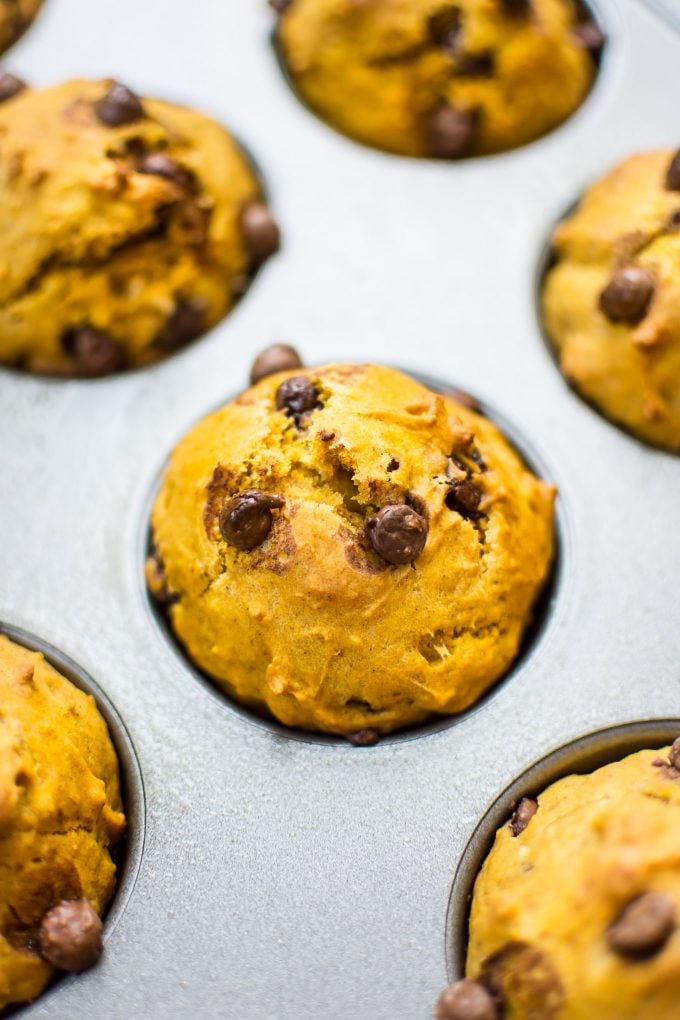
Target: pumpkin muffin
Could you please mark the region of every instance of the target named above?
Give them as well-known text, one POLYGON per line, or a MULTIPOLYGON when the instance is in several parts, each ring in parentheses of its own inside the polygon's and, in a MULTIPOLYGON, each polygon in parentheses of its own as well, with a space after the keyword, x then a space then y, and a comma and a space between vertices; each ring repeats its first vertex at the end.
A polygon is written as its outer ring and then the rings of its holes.
POLYGON ((217 324, 244 291, 253 272, 278 247, 278 231, 264 201, 257 178, 236 142, 220 125, 192 110, 152 99, 142 99, 115 81, 73 81, 45 90, 23 89, 0 105, 0 241, 0 361, 35 372, 92 377, 152 363, 217 324))
POLYGON ((291 348, 275 347, 268 367, 258 358, 255 386, 193 428, 174 451, 151 515, 155 550, 146 568, 151 592, 168 607, 171 625, 192 660, 239 702, 270 713, 287 725, 344 735, 359 743, 368 743, 393 730, 422 722, 434 713, 457 713, 473 704, 509 667, 517 653, 535 599, 549 573, 553 548, 553 488, 532 475, 496 427, 478 413, 388 367, 337 364, 313 369, 291 368, 291 348))
POLYGON ((592 86, 604 38, 585 7, 571 0, 302 0, 270 0, 279 13, 277 37, 280 55, 301 98, 319 115, 342 132, 366 144, 400 155, 451 159, 499 152, 529 143, 559 125, 579 107, 592 86))
POLYGON ((31 1000, 43 990, 57 968, 76 972, 94 964, 101 953, 101 922, 99 917, 113 894, 116 870, 109 851, 121 837, 125 824, 120 795, 117 759, 105 725, 92 698, 74 687, 37 653, 31 652, 0 635, 0 1011, 6 1006, 31 1000))
POLYGON ((467 979, 445 991, 434 1016, 459 1020, 467 1016, 487 1020, 671 1020, 677 1020, 680 989, 680 740, 662 751, 644 750, 584 776, 573 775, 551 785, 536 800, 524 799, 499 833, 475 884, 470 918, 467 979), (479 1012, 463 1012, 463 1005, 475 996, 479 1012))
POLYGON ((0 0, 0 53, 3 53, 19 39, 31 24, 41 9, 43 0, 0 0))
POLYGON ((546 277, 543 299, 544 323, 564 373, 577 390, 611 420, 647 442, 678 452, 680 445, 680 152, 662 150, 632 156, 588 190, 576 211, 557 227, 553 239, 555 264, 546 277))

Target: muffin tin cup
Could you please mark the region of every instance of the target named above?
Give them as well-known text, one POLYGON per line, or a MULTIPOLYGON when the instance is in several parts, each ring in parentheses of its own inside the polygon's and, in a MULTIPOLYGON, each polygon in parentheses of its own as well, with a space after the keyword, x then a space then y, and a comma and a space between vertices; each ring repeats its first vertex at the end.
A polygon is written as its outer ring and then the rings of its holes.
POLYGON ((146 830, 133 888, 125 874, 109 920, 110 939, 99 967, 61 983, 21 1013, 46 1020, 89 1015, 115 1020, 137 1016, 301 1020, 350 1016, 362 1020, 426 1020, 447 977, 445 921, 451 881, 469 837, 490 803, 533 761, 585 733, 648 717, 677 716, 680 637, 674 600, 680 545, 671 517, 680 489, 680 459, 639 445, 584 406, 555 369, 538 330, 532 286, 549 229, 585 186, 633 149, 678 145, 677 119, 667 99, 680 85, 680 37, 640 0, 602 0, 595 6, 611 41, 595 89, 576 115, 545 138, 513 153, 454 164, 398 158, 354 144, 310 115, 286 86, 268 44, 273 17, 264 0, 195 0, 189 19, 183 6, 166 3, 160 24, 157 5, 119 0, 114 14, 84 0, 48 0, 45 11, 6 63, 9 70, 40 86, 76 75, 117 77, 142 93, 174 96, 225 123, 261 163, 284 240, 282 252, 263 269, 250 293, 211 334, 151 368, 94 382, 41 379, 0 370, 0 522, 0 616, 68 650, 105 689, 134 735, 146 792, 146 830), (517 669, 480 704, 450 724, 361 749, 258 724, 233 708, 219 692, 197 680, 152 619, 141 576, 152 490, 167 454, 192 424, 244 385, 254 354, 273 341, 293 342, 310 365, 336 360, 393 363, 434 380, 447 379, 478 396, 532 465, 559 488, 561 568, 544 627, 517 669))
MULTIPOLYGON (((100 385, 130 374, 146 374, 157 366, 205 340, 231 316, 235 314, 241 304, 249 300, 260 276, 265 272, 269 263, 279 255, 277 250, 264 259, 261 263, 250 268, 245 274, 247 282, 242 292, 235 296, 231 308, 215 323, 197 336, 166 352, 148 365, 127 366, 105 375, 89 377, 75 374, 29 370, 16 364, 0 363, 0 372, 38 380, 58 386, 65 382, 80 383, 88 387, 100 385)), ((213 120, 228 133, 248 167, 260 190, 261 200, 269 209, 278 227, 277 212, 273 207, 265 169, 248 144, 232 130, 229 125, 221 122, 206 108, 199 111, 205 116, 213 120)), ((165 102, 182 106, 188 105, 183 100, 169 92, 165 95, 154 97, 165 102)), ((285 244, 285 238, 281 237, 281 244, 285 244)))
POLYGON ((657 749, 671 744, 680 734, 680 719, 649 720, 615 726, 581 737, 555 750, 529 767, 508 786, 489 807, 472 833, 458 864, 452 886, 446 925, 447 974, 451 983, 465 976, 469 916, 476 878, 493 845, 497 831, 509 821, 515 808, 524 797, 536 798, 550 785, 571 774, 586 774, 643 749, 657 749))
MULTIPOLYGON (((544 290, 550 271, 557 265, 559 261, 552 243, 554 228, 577 212, 583 195, 579 195, 577 201, 572 201, 550 226, 549 230, 544 239, 542 249, 537 262, 534 280, 534 298, 537 329, 542 338, 546 351, 557 372, 561 374, 564 384, 570 388, 576 399, 580 400, 588 411, 597 416, 609 427, 619 429, 630 441, 677 457, 677 452, 662 445, 636 435, 632 429, 623 422, 609 419, 600 407, 584 393, 580 391, 576 383, 562 374, 559 352, 544 323, 542 310, 544 290)), ((594 180, 588 183, 593 185, 598 182, 594 180)))
MULTIPOLYGON (((367 141, 345 133, 330 120, 324 117, 299 91, 293 74, 287 63, 279 41, 278 28, 278 15, 273 13, 269 41, 273 57, 283 81, 297 101, 310 117, 315 118, 324 128, 338 133, 347 141, 358 146, 380 152, 392 159, 402 159, 420 162, 427 161, 448 162, 434 156, 414 156, 392 152, 372 145, 367 141)), ((589 90, 580 105, 576 107, 566 119, 530 141, 514 148, 485 155, 474 154, 453 162, 487 160, 503 156, 535 144, 562 128, 588 103, 593 92, 598 86, 599 80, 609 58, 611 25, 602 5, 596 0, 577 0, 583 14, 582 20, 587 20, 587 14, 602 31, 605 37, 605 46, 595 57, 596 70, 589 90)), ((673 0, 646 0, 653 8, 656 4, 660 13, 671 21, 673 14, 664 7, 673 0)))
MULTIPOLYGON (((147 501, 139 542, 140 591, 145 601, 150 623, 157 631, 177 658, 182 669, 222 704, 256 726, 262 726, 281 738, 326 745, 333 744, 350 749, 355 753, 370 753, 376 746, 356 747, 341 736, 285 726, 264 710, 260 713, 247 707, 225 692, 218 683, 196 665, 175 633, 167 610, 153 599, 147 588, 144 573, 145 560, 153 552, 152 509, 162 485, 163 476, 168 464, 167 459, 156 477, 147 501)), ((380 738, 380 745, 400 743, 437 733, 452 726, 473 712, 482 710, 485 705, 504 684, 510 683, 539 645, 547 638, 565 574, 568 541, 563 511, 558 499, 555 509, 553 558, 547 578, 533 606, 530 620, 515 658, 508 669, 467 709, 455 715, 432 715, 425 723, 395 731, 380 738)), ((494 422, 531 472, 544 481, 551 482, 549 469, 532 445, 503 414, 467 392, 463 392, 452 382, 412 372, 412 376, 434 392, 451 395, 455 399, 457 394, 472 401, 477 412, 494 422)), ((223 403, 228 403, 239 395, 235 392, 227 397, 223 403)), ((204 418, 218 409, 205 410, 204 418)))
MULTIPOLYGON (((104 944, 108 943, 133 891, 144 849, 146 814, 144 784, 136 751, 130 735, 122 719, 108 697, 92 678, 68 656, 48 643, 21 628, 0 621, 0 633, 19 645, 32 651, 42 653, 46 661, 75 686, 94 698, 99 712, 105 721, 118 758, 122 800, 126 818, 126 829, 122 841, 114 848, 113 856, 117 869, 116 887, 113 897, 104 914, 104 944)), ((41 1003, 46 1002, 48 996, 58 995, 63 984, 75 981, 75 976, 58 975, 39 999, 41 1003)), ((19 1013, 22 1007, 13 1007, 11 1015, 19 1013)))

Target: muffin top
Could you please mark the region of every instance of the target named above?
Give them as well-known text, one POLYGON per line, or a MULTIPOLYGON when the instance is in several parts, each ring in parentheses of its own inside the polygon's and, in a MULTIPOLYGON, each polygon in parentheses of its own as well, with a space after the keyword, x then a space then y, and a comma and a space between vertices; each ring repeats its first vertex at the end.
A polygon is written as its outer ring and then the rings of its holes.
POLYGON ((93 376, 153 362, 208 329, 224 315, 247 286, 250 273, 276 248, 279 233, 262 199, 259 184, 238 145, 220 125, 192 110, 152 99, 141 99, 120 83, 73 81, 43 90, 26 89, 0 105, 0 143, 3 152, 0 183, 0 360, 32 371, 93 376))
POLYGON ((503 151, 530 142, 558 125, 578 107, 591 87, 603 37, 583 6, 564 0, 369 0, 275 0, 274 6, 281 11, 278 32, 279 47, 286 66, 299 93, 311 108, 341 131, 369 145, 403 155, 454 158, 503 151))
POLYGON ((476 882, 471 912, 467 974, 481 983, 503 1007, 508 1020, 672 1020, 676 1017, 680 983, 680 865, 678 833, 680 818, 680 740, 670 749, 641 751, 584 776, 573 775, 550 786, 533 802, 524 800, 509 823, 502 828, 476 882))
POLYGON ((553 241, 556 264, 547 275, 543 303, 547 332, 558 353, 562 369, 579 391, 608 417, 648 442, 680 451, 680 282, 677 275, 680 262, 680 154, 666 149, 631 156, 587 191, 577 210, 556 228, 553 241))
POLYGON ((0 1007, 32 999, 43 989, 54 970, 37 948, 44 916, 63 901, 88 901, 98 914, 104 909, 114 891, 115 869, 109 850, 121 837, 125 823, 121 805, 117 759, 106 728, 92 697, 81 692, 49 665, 41 654, 31 652, 0 635, 0 1007))
POLYGON ((337 365, 272 374, 193 428, 174 451, 151 516, 156 550, 149 572, 153 587, 168 603, 172 625, 193 660, 240 701, 269 711, 286 724, 348 735, 367 728, 379 734, 424 720, 433 712, 461 712, 505 672, 516 653, 536 595, 548 573, 552 551, 552 488, 534 477, 495 426, 480 415, 392 369, 375 365, 337 365), (165 574, 162 585, 157 578, 161 561, 165 574))
POLYGON ((4 53, 9 47, 19 39, 31 24, 42 6, 43 0, 0 0, 0 53, 4 53))

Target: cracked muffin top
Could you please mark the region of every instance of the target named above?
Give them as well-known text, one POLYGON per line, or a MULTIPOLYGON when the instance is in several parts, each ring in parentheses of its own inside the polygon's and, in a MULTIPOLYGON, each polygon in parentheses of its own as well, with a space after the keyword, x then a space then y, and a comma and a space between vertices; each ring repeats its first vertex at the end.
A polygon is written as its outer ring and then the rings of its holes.
POLYGON ((647 442, 680 452, 680 174, 680 152, 665 150, 633 155, 588 190, 575 213, 558 226, 553 238, 555 265, 547 275, 542 301, 547 333, 558 354, 562 370, 575 387, 606 416, 647 442))
POLYGON ((0 0, 0 54, 4 52, 19 39, 31 24, 41 9, 43 0, 0 0))
POLYGON ((252 273, 278 247, 278 230, 263 200, 258 182, 238 145, 221 126, 193 110, 137 96, 119 82, 73 81, 41 91, 14 86, 0 108, 0 241, 0 361, 35 372, 92 377, 154 362, 218 323, 247 287, 252 273))
POLYGON ((500 152, 528 143, 556 127, 577 109, 591 88, 604 38, 584 6, 572 0, 359 0, 269 0, 279 13, 277 40, 283 61, 300 96, 311 108, 340 131, 368 145, 402 155, 451 159, 500 152))
POLYGON ((442 1018, 468 1016, 452 1010, 457 998, 476 996, 488 1011, 471 1014, 490 1020, 641 1020, 676 1020, 680 990, 680 745, 680 740, 662 751, 644 750, 587 775, 572 775, 548 787, 535 801, 523 799, 509 823, 500 832, 476 882, 471 911, 466 981, 445 991, 436 1015, 442 1018))
POLYGON ((57 967, 77 971, 94 962, 102 948, 99 915, 107 905, 115 888, 115 867, 109 851, 121 837, 125 822, 121 804, 117 759, 105 725, 92 698, 74 687, 37 653, 31 652, 0 635, 0 1010, 9 1004, 29 1001, 42 991, 57 967), (71 945, 60 928, 49 930, 55 908, 71 918, 71 945))
MULTIPOLYGON (((152 593, 167 605, 172 627, 192 659, 236 699, 257 709, 267 709, 284 724, 339 734, 366 744, 393 730, 421 722, 434 713, 456 713, 468 707, 507 670, 517 651, 537 594, 549 573, 553 544, 553 488, 532 475, 496 427, 479 414, 392 369, 370 365, 341 365, 270 372, 282 364, 279 356, 265 368, 258 357, 258 383, 193 428, 174 451, 152 513, 155 552, 146 569, 152 593)), ((276 348, 290 365, 290 348, 276 348)))

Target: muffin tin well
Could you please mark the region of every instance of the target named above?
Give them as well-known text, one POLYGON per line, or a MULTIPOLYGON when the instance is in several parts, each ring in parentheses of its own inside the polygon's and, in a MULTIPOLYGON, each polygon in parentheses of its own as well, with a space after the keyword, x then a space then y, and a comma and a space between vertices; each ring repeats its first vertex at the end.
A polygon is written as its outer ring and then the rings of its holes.
MULTIPOLYGON (((69 657, 46 642, 22 629, 0 621, 0 633, 19 645, 41 654, 59 673, 77 687, 94 698, 98 709, 105 721, 118 758, 123 806, 126 817, 126 830, 122 840, 114 849, 112 856, 117 868, 116 890, 104 916, 104 943, 108 945, 134 888, 144 848, 146 812, 144 785, 140 766, 132 739, 122 719, 109 699, 91 677, 69 657)), ((41 997, 41 1003, 53 993, 57 994, 63 984, 74 981, 76 976, 60 974, 48 987, 41 997)), ((6 1012, 16 1016, 21 1010, 20 1006, 6 1012)))
MULTIPOLYGON (((611 26, 605 10, 597 3, 590 3, 585 0, 577 0, 573 8, 578 14, 578 24, 592 26, 594 31, 599 31, 599 47, 591 51, 595 67, 595 72, 589 88, 581 101, 566 118, 530 140, 490 155, 499 155, 532 145, 556 131, 560 130, 589 103, 594 92, 598 87, 600 78, 609 56, 611 26)), ((274 58, 282 78, 302 107, 328 129, 341 133, 345 139, 359 145, 380 150, 381 147, 347 132, 311 104, 303 94, 287 61, 279 35, 279 18, 283 18, 288 5, 287 0, 270 0, 272 24, 270 35, 270 44, 274 58)), ((430 19, 432 23, 438 15, 443 21, 444 31, 457 31, 455 5, 443 3, 430 19)), ((342 28, 331 41, 332 26, 330 15, 324 32, 328 41, 337 47, 342 34, 342 28)), ((479 76, 493 78, 493 72, 489 73, 482 63, 472 74, 471 80, 479 76)), ((413 47, 404 51, 402 58, 406 64, 419 54, 413 47)), ((453 159, 488 159, 490 154, 467 154, 453 159)), ((441 158, 434 155, 406 158, 433 159, 441 158)), ((391 158, 401 158, 388 148, 391 158)), ((312 31, 311 18, 306 30, 312 31)), ((486 52, 480 55, 482 60, 490 54, 486 52)), ((389 66, 390 60, 385 58, 385 66, 389 66)), ((333 80, 329 72, 328 84, 333 80)), ((496 56, 492 52, 491 56, 492 62, 496 56)), ((335 88, 341 88, 339 81, 335 88)), ((400 38, 397 31, 395 38, 400 38)))
MULTIPOLYGON (((554 232, 561 224, 576 212, 589 188, 597 184, 597 179, 586 183, 580 195, 567 206, 551 225, 547 236, 544 240, 536 265, 534 285, 534 297, 537 328, 542 338, 548 355, 562 379, 563 384, 568 387, 576 399, 581 400, 590 411, 612 428, 618 429, 633 442, 674 453, 662 444, 655 444, 651 439, 636 435, 624 422, 608 417, 604 409, 600 407, 583 392, 578 387, 562 370, 560 363, 560 355, 555 344, 551 338, 544 319, 543 308, 544 291, 548 274, 559 263, 552 240, 554 232)), ((603 176, 614 170, 614 166, 603 168, 603 176)))
MULTIPOLYGON (((161 485, 165 465, 157 474, 146 505, 139 545, 140 582, 151 622, 160 633, 186 674, 201 684, 208 693, 253 724, 263 726, 282 738, 349 747, 353 746, 342 737, 298 729, 281 724, 271 715, 251 710, 230 696, 208 675, 192 662, 186 650, 174 632, 166 608, 155 601, 148 591, 144 575, 146 559, 153 551, 150 522, 151 510, 161 485)), ((565 575, 565 560, 568 542, 562 508, 558 498, 555 508, 554 535, 555 552, 547 580, 534 606, 532 618, 515 659, 506 673, 482 695, 478 701, 463 713, 446 716, 437 715, 421 725, 400 730, 381 738, 380 743, 396 743, 435 733, 455 724, 462 718, 481 709, 501 686, 512 681, 546 636, 565 575)), ((464 397, 472 401, 481 414, 496 424, 533 474, 544 481, 552 482, 548 469, 532 446, 504 416, 494 408, 466 393, 464 397)), ((436 392, 456 394, 457 388, 453 384, 414 372, 413 376, 424 385, 436 392)), ((224 399, 226 404, 236 397, 235 393, 224 399)))
POLYGON ((496 833, 510 818, 514 809, 523 797, 536 797, 549 786, 568 775, 588 773, 643 749, 656 749, 673 743, 680 733, 680 718, 650 720, 614 726, 579 738, 553 751, 529 767, 508 786, 489 807, 474 830, 457 866, 452 886, 446 925, 446 950, 448 979, 452 982, 464 977, 468 934, 468 919, 476 878, 493 845, 496 833))
POLYGON ((224 122, 259 157, 286 244, 248 297, 204 339, 151 368, 92 383, 57 381, 0 371, 0 521, 0 617, 69 650, 109 695, 132 733, 144 779, 147 821, 133 888, 124 871, 102 963, 87 975, 62 981, 20 1015, 50 1020, 79 1015, 125 1020, 132 1016, 304 1020, 348 1016, 363 1020, 426 1020, 447 977, 444 930, 453 873, 474 828, 502 789, 549 751, 613 724, 677 717, 680 639, 674 602, 680 547, 670 521, 680 486, 680 459, 640 445, 593 413, 566 387, 546 356, 534 307, 533 281, 549 230, 573 197, 631 150, 679 145, 671 96, 680 85, 680 37, 641 0, 602 0, 596 5, 610 42, 596 86, 576 116, 539 142, 505 155, 457 163, 400 159, 357 145, 312 118, 283 82, 270 49, 271 12, 264 0, 195 0, 193 7, 119 0, 114 10, 80 0, 50 2, 4 66, 37 85, 111 74, 148 94, 169 95, 224 122), (529 460, 559 488, 563 566, 543 630, 515 673, 478 707, 448 726, 366 749, 296 738, 246 718, 194 680, 150 618, 141 572, 151 490, 166 456, 193 423, 243 385, 255 353, 274 340, 297 344, 310 363, 371 360, 446 379, 479 396, 529 460))
POLYGON ((0 56, 5 58, 8 52, 30 29, 35 19, 39 17, 45 0, 2 0, 0 7, 0 56))
POLYGON ((0 302, 0 359, 12 369, 61 378, 100 378, 157 362, 208 333, 241 300, 261 268, 280 249, 280 230, 267 203, 260 171, 226 127, 192 107, 138 94, 116 79, 68 79, 43 88, 30 87, 7 72, 0 82, 5 159, 10 167, 3 184, 5 250, 19 252, 2 270, 4 277, 0 302))

